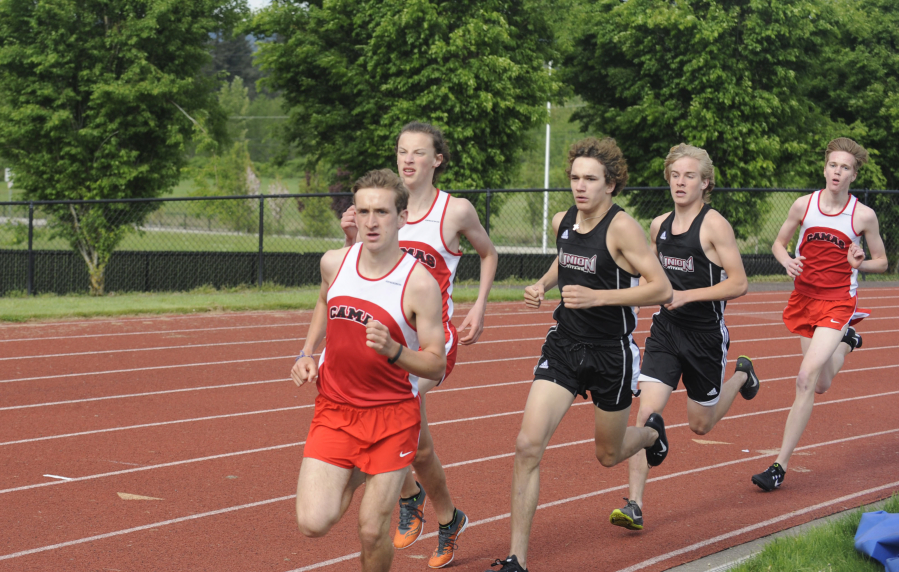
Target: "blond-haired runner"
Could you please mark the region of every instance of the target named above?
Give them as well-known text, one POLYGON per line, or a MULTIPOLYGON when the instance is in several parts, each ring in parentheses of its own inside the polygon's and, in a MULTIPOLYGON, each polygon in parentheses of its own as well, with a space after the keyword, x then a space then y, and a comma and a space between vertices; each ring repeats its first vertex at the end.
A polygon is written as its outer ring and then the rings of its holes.
POLYGON ((875 212, 849 194, 849 187, 868 158, 868 152, 852 139, 843 137, 832 140, 826 147, 824 168, 825 188, 795 201, 772 247, 773 254, 794 280, 794 290, 783 313, 784 323, 791 332, 800 336, 803 358, 796 382, 796 396, 786 422, 781 448, 775 462, 767 470, 752 477, 752 482, 765 491, 772 491, 782 485, 790 458, 811 416, 815 393, 825 393, 842 366, 846 355, 862 344, 861 336, 850 326, 869 314, 857 308, 857 274, 859 270, 869 273, 881 273, 887 271, 888 263, 875 212), (798 227, 800 231, 794 259, 786 250, 798 227), (872 256, 868 261, 860 243, 863 236, 872 256))
MULTIPOLYGON (((400 247, 423 263, 437 280, 441 288, 447 359, 446 374, 440 378, 422 379, 420 383, 422 423, 421 439, 413 464, 415 476, 408 472, 401 491, 399 525, 394 537, 394 545, 401 549, 411 546, 423 534, 423 510, 429 497, 439 520, 437 546, 428 563, 431 568, 440 568, 452 562, 458 539, 468 523, 467 515, 455 508, 447 484, 444 470, 435 452, 433 440, 427 422, 425 394, 448 377, 455 363, 457 344, 474 344, 482 333, 487 300, 497 268, 497 253, 469 200, 452 197, 435 186, 440 175, 445 171, 450 160, 450 152, 442 131, 431 124, 412 122, 402 128, 396 140, 396 157, 398 171, 410 193, 409 206, 409 219, 399 233, 400 247), (457 266, 461 257, 460 240, 464 235, 481 259, 478 298, 459 328, 460 339, 452 323, 453 309, 452 291, 457 266)), ((343 216, 341 223, 350 245, 357 239, 352 206, 343 216)))
MULTIPOLYGON (((691 431, 704 436, 726 413, 739 392, 746 399, 754 398, 760 386, 749 357, 739 356, 733 377, 724 382, 730 338, 724 320, 725 302, 746 294, 748 283, 733 229, 726 219, 707 204, 715 184, 713 162, 704 149, 682 143, 671 148, 664 162, 664 176, 669 185, 674 209, 654 219, 650 226, 650 243, 674 289, 672 302, 661 306, 653 316, 650 334, 645 343, 639 380, 640 402, 636 424, 641 427, 652 413, 661 414, 681 378, 687 393, 687 414, 691 431)), ((649 469, 644 455, 638 454, 629 459, 629 497, 624 507, 613 511, 609 518, 612 524, 634 530, 643 529, 643 496, 649 469)))
POLYGON ((562 301, 553 314, 558 323, 550 328, 537 363, 516 445, 511 497, 511 537, 509 557, 493 562, 503 572, 526 572, 530 531, 537 506, 540 481, 540 464, 548 442, 578 394, 585 398, 589 390, 594 406, 595 456, 602 465, 609 468, 643 450, 652 466, 662 463, 668 452, 662 416, 655 414, 641 427, 626 426, 640 365, 639 351, 631 335, 638 321, 633 307, 671 302, 672 289, 658 261, 648 247, 642 227, 612 200, 625 186, 628 176, 627 163, 613 138, 597 139, 590 137, 576 143, 570 148, 567 169, 575 206, 554 216, 552 222, 557 239, 557 257, 545 275, 523 292, 527 307, 539 308, 547 290, 559 285, 562 301), (638 284, 638 276, 644 276, 645 282, 638 284))
POLYGON ((325 253, 321 262, 322 285, 305 343, 290 374, 297 385, 317 381, 318 394, 298 479, 296 505, 297 524, 301 532, 308 537, 323 537, 340 519, 348 507, 356 488, 364 481, 366 485, 359 511, 359 533, 361 544, 361 567, 364 572, 384 572, 390 569, 394 551, 389 532, 391 513, 418 444, 421 419, 418 379, 442 377, 446 364, 438 284, 426 269, 399 248, 397 233, 406 221, 408 193, 398 176, 386 169, 367 173, 353 187, 356 217, 361 243, 325 253), (328 343, 318 365, 312 356, 327 334, 328 343))

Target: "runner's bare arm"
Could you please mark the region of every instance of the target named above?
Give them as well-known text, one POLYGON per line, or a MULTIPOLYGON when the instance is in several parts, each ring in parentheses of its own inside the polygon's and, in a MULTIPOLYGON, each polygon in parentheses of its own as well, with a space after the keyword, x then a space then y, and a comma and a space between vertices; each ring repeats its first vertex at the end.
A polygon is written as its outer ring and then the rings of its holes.
POLYGON ((425 267, 420 264, 416 264, 410 276, 403 299, 403 310, 412 325, 416 328, 419 340, 420 349, 416 351, 404 346, 391 338, 385 325, 373 320, 367 324, 367 345, 388 359, 400 354, 395 364, 412 374, 425 379, 439 380, 443 378, 446 366, 445 339, 442 318, 442 297, 437 282, 425 267))
POLYGON ((341 217, 340 225, 345 235, 345 246, 352 246, 358 239, 358 228, 355 221, 355 205, 350 205, 346 210, 341 217))
MULTIPOLYGON (((556 257, 544 276, 534 284, 525 288, 524 293, 524 297, 526 306, 533 309, 538 309, 545 297, 545 292, 555 287, 558 283, 558 257, 556 257)), ((557 237, 560 224, 566 213, 560 212, 554 215, 552 221, 553 235, 557 237)))
POLYGON ((879 224, 875 212, 867 206, 859 204, 856 210, 854 223, 858 233, 864 236, 871 256, 870 260, 865 260, 865 254, 862 248, 853 244, 849 247, 848 260, 851 266, 862 272, 871 273, 884 273, 888 268, 888 260, 882 238, 879 233, 879 224))
POLYGON ((791 207, 787 218, 783 224, 772 246, 772 252, 779 263, 785 268, 788 275, 792 278, 797 277, 802 271, 802 261, 805 257, 800 256, 796 258, 792 258, 786 248, 800 226, 813 194, 798 198, 791 207))
POLYGON ((667 310, 673 310, 691 302, 730 300, 744 295, 748 289, 748 282, 733 230, 728 221, 716 211, 709 211, 704 220, 700 232, 700 238, 704 245, 709 245, 705 254, 714 260, 716 259, 727 275, 726 279, 713 286, 682 291, 675 291, 672 302, 666 305, 667 310))
POLYGON ((496 250, 485 229, 481 224, 474 206, 468 200, 450 197, 447 209, 447 223, 457 229, 457 234, 464 235, 480 257, 480 274, 479 291, 477 300, 458 329, 460 335, 459 343, 463 345, 472 344, 476 342, 483 331, 487 300, 494 280, 498 262, 498 256, 496 250), (468 328, 467 334, 462 333, 468 328))
POLYGON ((641 275, 646 280, 635 287, 616 290, 593 290, 580 286, 568 285, 563 288, 562 298, 566 308, 579 309, 601 306, 640 306, 670 303, 672 296, 672 288, 658 260, 649 247, 642 227, 631 217, 624 212, 616 214, 610 225, 607 236, 607 244, 610 252, 618 264, 632 273, 641 275))
POLYGON ((327 322, 327 291, 333 281, 348 249, 344 249, 326 252, 321 259, 320 268, 322 279, 319 296, 313 314, 302 351, 305 355, 296 361, 291 371, 291 377, 297 386, 301 386, 307 382, 315 382, 317 378, 317 362, 313 355, 325 337, 327 322))

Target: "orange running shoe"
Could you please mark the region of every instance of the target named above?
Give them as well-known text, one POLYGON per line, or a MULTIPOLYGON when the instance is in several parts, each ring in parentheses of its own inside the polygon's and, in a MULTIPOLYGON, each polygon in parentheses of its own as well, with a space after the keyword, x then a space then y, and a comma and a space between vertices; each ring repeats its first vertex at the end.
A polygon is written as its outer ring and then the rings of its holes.
POLYGON ((423 516, 423 512, 426 502, 426 494, 420 484, 416 482, 419 488, 419 493, 415 496, 408 499, 400 499, 399 504, 400 509, 399 522, 393 541, 395 548, 399 549, 403 549, 407 548, 416 542, 422 534, 424 521, 423 516))
POLYGON ((456 509, 456 515, 453 524, 446 528, 440 526, 438 533, 438 546, 432 555, 428 564, 430 568, 441 568, 450 564, 454 558, 454 552, 457 547, 456 541, 461 534, 466 528, 469 521, 466 515, 460 510, 456 509))

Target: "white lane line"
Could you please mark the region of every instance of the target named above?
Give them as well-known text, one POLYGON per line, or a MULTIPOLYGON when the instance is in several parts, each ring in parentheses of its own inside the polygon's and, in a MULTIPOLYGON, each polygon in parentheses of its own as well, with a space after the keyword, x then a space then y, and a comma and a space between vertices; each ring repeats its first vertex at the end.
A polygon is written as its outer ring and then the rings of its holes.
POLYGON ((82 436, 144 428, 164 426, 178 424, 254 415, 297 410, 301 409, 314 408, 314 404, 305 405, 280 408, 202 417, 161 422, 141 424, 129 426, 118 427, 41 437, 5 442, 0 443, 0 446, 4 446, 82 436))
POLYGON ((219 459, 295 447, 305 445, 305 440, 297 443, 292 443, 209 456, 140 467, 104 473, 72 478, 67 481, 47 482, 0 490, 0 494, 3 494, 62 484, 70 482, 78 482, 158 469, 219 459))
MULTIPOLYGON (((768 520, 755 526, 760 527, 801 515, 830 505, 897 486, 899 482, 895 482, 856 493, 781 516, 774 520, 768 520)), ((698 468, 648 479, 649 483, 684 476, 690 477, 697 473, 747 462, 768 458, 771 455, 760 455, 698 468)), ((627 489, 628 485, 624 484, 592 492, 541 504, 537 506, 538 510, 549 508, 582 500, 612 492, 627 489)), ((351 554, 295 569, 289 572, 306 572, 360 557, 359 552, 351 554)), ((816 444, 803 447, 797 447, 797 450, 840 443, 845 441, 878 436, 899 431, 895 429, 851 438, 816 444)), ((469 527, 492 523, 510 518, 512 514, 506 513, 468 523, 469 527)), ((644 563, 628 568, 626 572, 635 572, 648 564, 644 563)), ((437 536, 437 531, 420 536, 421 540, 437 536)), ((736 531, 731 535, 743 532, 736 531)), ((592 439, 584 441, 592 443, 592 439)))
MULTIPOLYGON (((95 541, 207 517, 294 499, 294 494, 275 498, 182 517, 145 525, 36 548, 0 556, 1 561, 95 541)), ((766 454, 726 462, 649 479, 647 483, 684 476, 691 476, 700 472, 771 457, 766 454)), ((622 485, 538 505, 537 509, 543 509, 593 497, 606 493, 627 488, 622 485)), ((899 428, 799 447, 797 451, 899 432, 899 428)), ((357 553, 296 569, 290 572, 303 572, 358 557, 357 553)), ((855 493, 831 502, 831 504, 899 485, 898 482, 855 493)), ((468 526, 477 526, 510 518, 510 512, 470 523, 468 526)), ((782 520, 816 510, 820 505, 816 505, 803 510, 778 517, 782 520)), ((429 538, 437 535, 436 531, 422 536, 422 538, 429 538)), ((770 520, 765 522, 761 526, 775 522, 770 520)))
POLYGON ((195 387, 130 394, 123 394, 108 396, 51 402, 3 407, 0 407, 0 411, 15 410, 49 406, 73 404, 109 400, 151 396, 176 393, 216 389, 225 389, 260 384, 277 383, 291 380, 289 378, 280 379, 248 382, 210 386, 195 387))
POLYGON ((141 331, 112 333, 90 334, 78 334, 66 336, 54 336, 22 338, 0 339, 0 343, 11 342, 22 342, 56 340, 105 337, 113 337, 143 335, 171 334, 178 333, 206 332, 232 330, 236 330, 260 328, 291 327, 308 326, 310 322, 299 322, 297 323, 279 323, 260 325, 233 326, 206 328, 199 328, 168 330, 141 331))
POLYGON ((231 360, 211 362, 157 366, 93 372, 86 372, 67 374, 60 374, 54 375, 0 380, 0 383, 6 383, 50 379, 55 379, 108 374, 138 372, 155 370, 216 365, 265 361, 291 358, 295 358, 294 354, 282 356, 275 356, 237 360, 231 360))
MULTIPOLYGON (((190 387, 179 389, 168 389, 160 391, 153 391, 142 393, 129 393, 121 395, 112 395, 101 397, 91 397, 83 399, 72 399, 65 401, 53 401, 45 403, 35 403, 27 405, 14 405, 7 407, 0 407, 0 411, 8 411, 18 409, 27 409, 35 407, 46 407, 54 405, 67 405, 77 403, 85 403, 93 401, 103 401, 111 399, 124 399, 134 397, 145 397, 155 395, 164 395, 170 393, 180 393, 190 391, 200 391, 210 389, 225 389, 247 385, 255 385, 265 383, 282 383, 291 379, 282 377, 281 379, 269 379, 261 381, 250 381, 242 383, 234 383, 222 385, 211 385, 199 387, 190 387)), ((449 391, 467 391, 473 389, 482 389, 533 382, 529 379, 522 381, 515 381, 482 385, 473 385, 465 387, 453 387, 442 389, 433 389, 428 394, 443 393, 449 391)), ((852 373, 877 369, 886 369, 899 367, 899 365, 883 365, 852 369, 842 369, 839 373, 852 373)), ((764 382, 779 381, 786 379, 793 379, 797 376, 788 376, 760 380, 764 382)), ((677 390, 676 393, 684 390, 677 390)))
MULTIPOLYGON (((299 342, 306 338, 287 338, 285 339, 270 339, 200 344, 193 344, 173 346, 150 347, 109 350, 95 350, 82 352, 6 357, 0 357, 0 361, 51 358, 82 356, 164 350, 175 350, 212 347, 271 343, 299 342)), ((502 343, 515 343, 531 341, 545 341, 545 336, 537 337, 479 341, 477 345, 482 345, 502 343)), ((730 340, 734 342, 757 342, 794 339, 797 335, 788 336, 730 340)), ((894 333, 899 330, 862 331, 866 334, 894 333)), ((634 335, 648 334, 649 330, 633 331, 634 335)), ((527 325, 518 325, 515 327, 524 327, 527 325)))
POLYGON ((58 479, 60 479, 64 481, 70 481, 74 479, 68 477, 60 476, 49 474, 44 474, 43 477, 58 479))
POLYGON ((688 553, 713 544, 788 520, 812 512, 838 504, 863 496, 899 486, 899 481, 871 488, 804 508, 726 533, 649 559, 642 562, 620 570, 617 572, 637 572, 650 566, 682 554, 688 553))
POLYGON ((211 347, 255 344, 264 343, 276 343, 297 342, 306 338, 288 338, 286 339, 274 339, 254 340, 234 342, 225 342, 201 344, 193 344, 174 346, 131 348, 111 350, 93 350, 91 351, 57 354, 31 355, 27 356, 3 357, 0 361, 13 360, 38 359, 79 356, 85 356, 105 354, 127 353, 147 351, 170 350, 187 349, 211 347))
POLYGON ((288 500, 295 498, 295 494, 282 497, 206 512, 155 523, 112 532, 38 548, 0 556, 1 561, 66 547, 95 541, 131 533, 160 527, 206 517, 213 516, 288 500))
MULTIPOLYGON (((222 458, 267 451, 303 445, 306 441, 302 442, 248 450, 147 466, 89 476, 72 478, 72 482, 125 474, 222 458)), ((430 426, 468 422, 524 414, 523 410, 447 420, 429 423, 430 426)), ((899 394, 899 390, 895 391, 814 403, 815 407, 825 405, 883 397, 899 394)), ((515 452, 444 465, 444 468, 454 467, 514 456, 515 452)), ((743 418, 765 414, 789 411, 790 407, 779 408, 724 417, 722 420, 743 418)), ((4 490, 0 490, 0 494, 59 484, 59 482, 51 482, 23 486, 4 490)), ((593 438, 579 441, 553 445, 546 447, 550 449, 565 447, 593 442, 593 438)), ((687 427, 689 423, 667 424, 667 429, 687 427)), ((592 405, 591 400, 572 404, 572 407, 592 405)), ((181 420, 180 422, 208 419, 208 418, 181 420)), ((313 405, 295 407, 298 409, 314 407, 313 405)), ((177 423, 180 421, 160 423, 161 424, 177 423)), ((679 393, 687 391, 682 389, 674 392, 679 393)), ((512 382, 516 383, 529 383, 527 382, 512 382)))

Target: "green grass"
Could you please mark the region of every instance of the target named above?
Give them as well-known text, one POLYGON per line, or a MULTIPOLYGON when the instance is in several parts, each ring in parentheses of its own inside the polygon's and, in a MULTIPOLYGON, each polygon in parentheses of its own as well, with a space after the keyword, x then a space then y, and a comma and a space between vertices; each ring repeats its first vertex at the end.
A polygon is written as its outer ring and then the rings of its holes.
MULTIPOLYGON (((780 571, 803 572, 882 572, 884 568, 880 563, 865 556, 854 549, 854 537, 864 509, 857 509, 823 525, 815 527, 800 535, 788 535, 777 539, 766 545, 762 551, 750 559, 731 569, 732 572, 763 572, 780 571)), ((883 510, 892 513, 899 513, 899 492, 890 497, 886 502, 883 510)))
MULTIPOLYGON (((22 292, 10 293, 0 299, 0 321, 21 322, 31 320, 150 314, 213 312, 218 311, 279 310, 313 309, 318 295, 318 287, 289 288, 266 284, 263 288, 245 287, 217 290, 211 287, 204 287, 181 293, 113 293, 100 297, 78 294, 61 296, 49 294, 27 297, 22 292)), ((499 282, 490 293, 491 301, 523 301, 523 287, 533 282, 513 279, 499 282)), ((469 303, 477 300, 478 284, 457 284, 454 290, 454 302, 459 303, 469 303)), ((547 294, 547 300, 559 299, 558 289, 547 294)))

